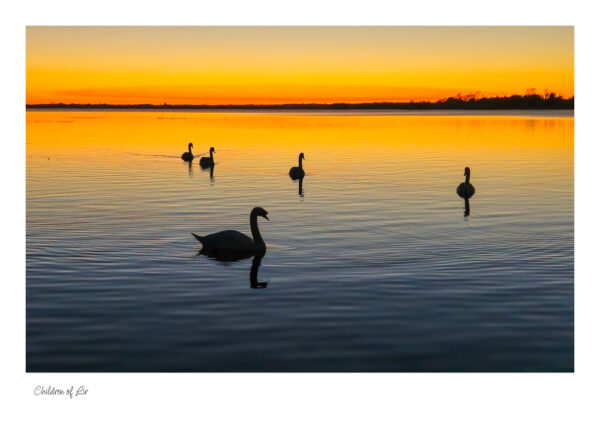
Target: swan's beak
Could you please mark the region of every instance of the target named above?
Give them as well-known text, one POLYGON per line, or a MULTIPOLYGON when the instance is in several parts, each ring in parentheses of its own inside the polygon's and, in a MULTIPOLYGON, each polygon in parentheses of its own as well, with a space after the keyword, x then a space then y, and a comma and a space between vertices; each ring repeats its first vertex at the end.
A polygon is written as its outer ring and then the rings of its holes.
POLYGON ((267 215, 264 215, 264 218, 269 221, 270 221, 270 220, 267 215))

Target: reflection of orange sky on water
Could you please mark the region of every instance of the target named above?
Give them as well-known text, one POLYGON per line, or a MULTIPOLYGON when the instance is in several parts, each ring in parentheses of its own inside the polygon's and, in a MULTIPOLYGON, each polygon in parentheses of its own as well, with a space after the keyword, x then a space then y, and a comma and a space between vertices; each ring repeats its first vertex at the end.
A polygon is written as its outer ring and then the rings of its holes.
POLYGON ((187 142, 194 142, 194 154, 206 153, 211 145, 216 147, 217 163, 223 168, 235 168, 241 164, 245 167, 261 169, 278 168, 278 157, 285 157, 287 162, 295 162, 298 152, 304 151, 312 168, 325 170, 332 167, 343 167, 349 156, 355 161, 364 158, 366 164, 373 164, 370 160, 384 161, 389 165, 418 167, 419 156, 432 152, 446 157, 448 164, 455 161, 486 162, 491 157, 505 156, 507 161, 517 152, 530 151, 562 161, 573 156, 573 118, 553 118, 490 116, 356 116, 232 113, 98 112, 27 112, 27 148, 28 162, 43 156, 60 156, 77 160, 82 155, 92 155, 94 161, 102 162, 104 157, 134 153, 178 157, 187 147, 187 142), (253 163, 244 158, 262 156, 270 158, 253 163), (391 151, 399 157, 389 157, 391 151))
POLYGON ((444 98, 459 92, 464 94, 477 91, 484 95, 505 95, 525 92, 528 88, 547 89, 571 97, 574 92, 573 27, 229 27, 28 27, 27 32, 27 103, 134 103, 242 104, 255 103, 400 101, 444 98))

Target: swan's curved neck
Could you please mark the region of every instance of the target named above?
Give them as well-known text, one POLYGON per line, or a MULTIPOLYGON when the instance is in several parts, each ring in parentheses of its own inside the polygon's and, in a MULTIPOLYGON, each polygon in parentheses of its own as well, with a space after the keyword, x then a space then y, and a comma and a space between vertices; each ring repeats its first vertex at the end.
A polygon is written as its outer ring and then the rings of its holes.
POLYGON ((299 156, 299 168, 303 169, 302 168, 302 156, 299 156))
POLYGON ((250 216, 250 225, 251 231, 255 245, 258 249, 262 249, 260 250, 266 249, 266 246, 264 241, 260 233, 258 226, 257 219, 257 215, 253 212, 250 216))
POLYGON ((191 156, 192 152, 192 146, 190 145, 188 145, 188 151, 190 154, 191 156))
POLYGON ((212 161, 213 159, 213 151, 211 148, 210 153, 210 157, 212 161))
POLYGON ((465 183, 468 184, 470 179, 470 172, 466 172, 466 174, 465 183))

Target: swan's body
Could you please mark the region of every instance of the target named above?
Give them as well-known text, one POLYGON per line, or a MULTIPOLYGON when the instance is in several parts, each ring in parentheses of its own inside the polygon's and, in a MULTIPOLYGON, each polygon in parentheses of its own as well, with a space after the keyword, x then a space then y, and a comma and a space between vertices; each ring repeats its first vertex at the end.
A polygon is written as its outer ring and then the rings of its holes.
POLYGON ((254 240, 241 232, 233 230, 225 230, 219 232, 207 235, 202 237, 192 233, 196 239, 202 243, 204 250, 208 249, 209 250, 230 250, 253 251, 256 247, 254 240))
POLYGON ((266 251, 266 246, 258 228, 257 217, 260 216, 268 220, 267 213, 263 208, 257 207, 252 209, 250 216, 250 225, 252 234, 252 238, 238 231, 232 230, 227 230, 203 236, 199 236, 193 233, 192 234, 197 240, 201 242, 203 247, 201 252, 209 256, 229 258, 233 259, 247 257, 254 255, 254 254, 266 251))
POLYGON ((190 162, 193 160, 193 156, 192 151, 193 144, 189 142, 188 147, 188 152, 184 152, 181 157, 182 159, 182 160, 190 162))
POLYGON ((475 193, 475 189, 474 186, 469 183, 461 183, 457 188, 457 194, 461 197, 465 198, 470 198, 475 193))
POLYGON ((305 159, 303 153, 300 153, 299 158, 299 166, 295 167, 292 167, 289 172, 289 176, 294 180, 302 178, 305 176, 305 173, 302 166, 302 160, 305 159))
POLYGON ((215 151, 214 147, 211 147, 209 153, 210 153, 210 157, 202 157, 200 160, 200 166, 204 168, 208 168, 209 167, 214 166, 213 152, 215 152, 215 151))
POLYGON ((475 191, 475 190, 474 186, 469 183, 470 175, 470 168, 466 166, 464 176, 465 174, 465 182, 460 184, 457 188, 457 194, 461 197, 465 198, 469 198, 474 195, 475 191))

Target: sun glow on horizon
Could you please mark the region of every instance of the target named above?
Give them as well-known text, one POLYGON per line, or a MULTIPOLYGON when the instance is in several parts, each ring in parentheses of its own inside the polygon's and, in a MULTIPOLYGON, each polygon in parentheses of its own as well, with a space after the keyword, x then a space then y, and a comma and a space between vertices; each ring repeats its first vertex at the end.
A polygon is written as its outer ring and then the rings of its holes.
POLYGON ((574 93, 573 27, 27 27, 26 103, 191 104, 249 104, 365 102, 436 100, 454 95, 478 92, 483 96, 522 94, 528 89, 549 90, 570 98, 574 93))

